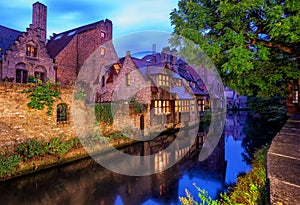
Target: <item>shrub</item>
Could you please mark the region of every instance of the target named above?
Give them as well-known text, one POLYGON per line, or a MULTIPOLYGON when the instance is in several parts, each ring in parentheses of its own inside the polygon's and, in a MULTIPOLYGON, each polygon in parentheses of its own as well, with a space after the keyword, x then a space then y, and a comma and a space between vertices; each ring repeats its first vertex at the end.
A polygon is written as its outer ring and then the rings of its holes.
POLYGON ((0 155, 0 176, 7 175, 9 175, 13 173, 17 168, 21 160, 21 157, 18 155, 14 155, 7 157, 4 155, 0 155))

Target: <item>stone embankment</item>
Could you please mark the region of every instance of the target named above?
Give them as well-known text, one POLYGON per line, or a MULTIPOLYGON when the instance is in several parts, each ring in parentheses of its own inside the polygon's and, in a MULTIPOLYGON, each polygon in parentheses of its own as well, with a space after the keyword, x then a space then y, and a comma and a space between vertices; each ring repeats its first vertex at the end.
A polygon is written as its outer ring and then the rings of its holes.
POLYGON ((300 138, 300 113, 296 113, 298 114, 293 115, 290 119, 281 130, 275 137, 268 152, 267 161, 267 170, 268 178, 270 182, 270 194, 271 204, 277 205, 300 204, 300 138))

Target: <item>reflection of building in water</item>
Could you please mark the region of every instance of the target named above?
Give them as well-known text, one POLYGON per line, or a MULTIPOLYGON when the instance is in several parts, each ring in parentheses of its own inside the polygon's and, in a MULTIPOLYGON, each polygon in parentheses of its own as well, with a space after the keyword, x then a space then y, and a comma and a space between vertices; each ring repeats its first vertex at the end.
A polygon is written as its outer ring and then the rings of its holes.
MULTIPOLYGON (((172 160, 185 154, 184 159, 165 171, 153 175, 138 177, 134 177, 122 175, 104 169, 91 159, 79 161, 70 165, 49 170, 43 173, 38 174, 25 177, 21 179, 16 179, 15 183, 0 184, 1 196, 9 204, 16 204, 21 200, 26 204, 51 204, 58 202, 64 204, 94 204, 111 205, 117 199, 124 204, 137 205, 148 200, 149 198, 159 204, 169 204, 178 202, 178 197, 172 197, 172 199, 167 199, 163 195, 178 196, 178 181, 186 170, 197 167, 201 170, 206 164, 200 165, 198 162, 198 156, 202 143, 202 135, 200 133, 197 140, 193 139, 197 144, 193 144, 191 150, 188 149, 189 143, 179 139, 176 152, 160 154, 154 158, 153 165, 159 170, 164 167, 172 160), (20 198, 15 197, 20 196, 20 198)), ((174 138, 174 134, 170 136, 162 136, 160 143, 158 138, 157 141, 140 143, 126 148, 128 153, 133 155, 143 153, 148 155, 166 148, 158 144, 164 144, 167 148, 174 138)), ((214 166, 209 165, 207 169, 211 172, 216 172, 222 169, 216 165, 218 161, 220 165, 224 164, 224 158, 221 162, 221 157, 223 152, 221 148, 224 139, 222 139, 216 149, 217 151, 208 159, 216 161, 214 166), (218 159, 211 159, 214 157, 218 159)))
POLYGON ((247 109, 247 96, 240 96, 236 91, 229 89, 231 88, 226 87, 224 88, 224 92, 226 99, 227 110, 228 109, 247 109))
MULTIPOLYGON (((225 140, 224 135, 223 133, 217 145, 214 150, 209 156, 208 158, 203 161, 199 162, 200 165, 210 170, 214 170, 212 171, 217 172, 221 173, 222 182, 224 183, 225 181, 226 168, 227 164, 225 160, 225 140)), ((205 142, 205 139, 204 140, 205 142)))
POLYGON ((240 112, 228 111, 227 114, 226 118, 225 131, 225 135, 228 136, 232 136, 234 140, 242 140, 246 135, 245 131, 244 131, 246 127, 246 121, 248 113, 249 112, 240 112))

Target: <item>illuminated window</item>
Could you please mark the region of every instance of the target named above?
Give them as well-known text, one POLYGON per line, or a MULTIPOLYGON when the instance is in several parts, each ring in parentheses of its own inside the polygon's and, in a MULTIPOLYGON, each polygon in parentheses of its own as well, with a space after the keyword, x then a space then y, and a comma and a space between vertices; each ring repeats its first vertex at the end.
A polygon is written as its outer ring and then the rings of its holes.
POLYGON ((100 49, 100 53, 102 56, 105 55, 105 48, 101 47, 100 49))
POLYGON ((292 93, 292 103, 298 103, 299 101, 299 89, 298 80, 294 80, 293 84, 292 93))
POLYGON ((179 86, 177 87, 182 86, 182 80, 177 78, 175 78, 174 81, 175 86, 179 86))
POLYGON ((58 104, 57 107, 57 122, 67 122, 68 118, 68 113, 66 112, 68 112, 67 108, 67 104, 61 103, 63 104, 58 104))
POLYGON ((105 39, 106 37, 106 32, 102 31, 101 30, 100 35, 101 39, 105 39))
POLYGON ((32 45, 27 45, 26 48, 26 56, 35 57, 37 57, 37 47, 36 47, 32 45))
POLYGON ((205 108, 205 100, 203 99, 199 99, 197 100, 198 108, 198 112, 204 112, 205 108))
POLYGON ((170 84, 169 80, 169 76, 165 75, 161 75, 160 73, 159 78, 159 82, 158 82, 160 86, 169 86, 170 84))
POLYGON ((190 101, 188 100, 176 100, 175 103, 175 112, 189 112, 190 110, 190 101))
POLYGON ((169 114, 170 112, 170 102, 166 100, 155 100, 154 103, 154 110, 155 114, 169 114))
POLYGON ((192 100, 190 102, 190 107, 192 112, 195 112, 195 102, 196 101, 192 100))
POLYGON ((130 74, 126 74, 126 85, 129 86, 131 82, 131 79, 130 74))

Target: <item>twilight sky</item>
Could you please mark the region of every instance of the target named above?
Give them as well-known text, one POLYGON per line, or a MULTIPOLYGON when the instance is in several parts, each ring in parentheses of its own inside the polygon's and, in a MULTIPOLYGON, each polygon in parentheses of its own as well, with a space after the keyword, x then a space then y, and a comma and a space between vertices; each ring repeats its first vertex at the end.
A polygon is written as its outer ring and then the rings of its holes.
MULTIPOLYGON (((136 31, 153 30, 159 31, 172 32, 172 28, 170 24, 169 15, 172 9, 177 7, 178 0, 131 0, 127 1, 123 0, 38 0, 47 6, 48 10, 48 23, 47 21, 48 31, 47 38, 54 33, 58 33, 101 20, 108 18, 113 22, 113 31, 114 39, 136 31)), ((37 0, 11 0, 4 3, 0 4, 0 25, 15 29, 24 32, 31 22, 32 6, 37 0)))

